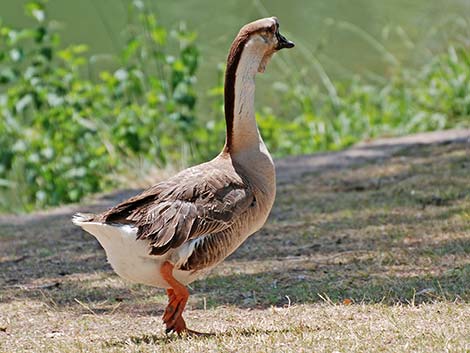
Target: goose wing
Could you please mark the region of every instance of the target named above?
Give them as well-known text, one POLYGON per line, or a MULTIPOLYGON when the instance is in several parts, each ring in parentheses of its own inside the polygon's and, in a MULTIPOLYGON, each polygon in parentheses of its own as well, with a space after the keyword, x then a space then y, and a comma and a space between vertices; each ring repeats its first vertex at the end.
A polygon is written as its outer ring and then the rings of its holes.
POLYGON ((236 172, 229 173, 223 168, 202 168, 198 166, 186 170, 163 182, 159 183, 136 196, 124 201, 102 214, 97 216, 95 220, 107 223, 131 224, 137 228, 137 239, 148 239, 151 247, 150 255, 164 255, 169 249, 178 247, 186 241, 203 235, 222 231, 228 227, 256 201, 252 190, 236 172))

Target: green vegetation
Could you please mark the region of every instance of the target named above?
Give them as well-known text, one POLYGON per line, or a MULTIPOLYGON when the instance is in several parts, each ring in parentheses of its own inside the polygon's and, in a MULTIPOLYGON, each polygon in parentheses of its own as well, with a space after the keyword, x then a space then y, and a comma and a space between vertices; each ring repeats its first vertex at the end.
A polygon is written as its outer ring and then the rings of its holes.
POLYGON ((259 120, 262 131, 266 136, 272 151, 278 156, 311 153, 320 150, 340 149, 367 138, 388 135, 402 135, 411 133, 457 127, 470 126, 470 50, 462 46, 456 47, 450 46, 447 53, 442 53, 418 70, 411 70, 396 68, 396 73, 382 83, 375 84, 365 83, 358 79, 343 83, 336 83, 327 94, 320 94, 317 87, 304 83, 300 77, 288 87, 284 87, 283 102, 280 116, 289 117, 286 121, 281 121, 272 113, 262 113, 259 120))
POLYGON ((38 1, 27 4, 27 11, 37 22, 37 27, 15 30, 1 25, 0 70, 0 82, 3 88, 0 98, 0 168, 1 196, 13 193, 22 199, 11 205, 15 197, 1 197, 0 207, 7 210, 24 209, 75 201, 87 194, 98 191, 113 184, 112 172, 124 168, 129 159, 143 158, 163 164, 177 160, 181 155, 181 146, 186 144, 194 148, 192 131, 196 124, 194 109, 196 100, 193 85, 198 62, 198 52, 193 43, 195 35, 182 28, 168 32, 158 24, 154 14, 148 14, 141 8, 130 9, 136 22, 129 24, 127 45, 119 58, 119 67, 112 73, 104 71, 99 74, 99 79, 93 81, 87 71, 86 47, 80 44, 60 50, 60 38, 47 20, 44 3, 38 1), (167 37, 171 37, 178 48, 171 50, 167 37), (154 71, 158 72, 160 79, 155 78, 154 71))
MULTIPOLYGON (((60 45, 60 36, 46 14, 45 1, 31 1, 25 8, 36 25, 18 30, 10 28, 0 22, 0 210, 10 212, 31 210, 35 208, 80 200, 85 195, 106 189, 118 183, 115 175, 125 173, 138 163, 162 167, 200 162, 214 156, 223 142, 224 131, 221 86, 214 88, 208 95, 212 97, 213 104, 211 118, 202 120, 196 116, 195 76, 198 66, 199 52, 194 42, 195 34, 186 30, 183 25, 169 32, 159 24, 156 16, 136 2, 129 9, 129 22, 125 33, 127 44, 120 55, 114 58, 117 64, 113 71, 93 72, 85 45, 75 45, 65 48, 60 45)), ((341 148, 367 138, 470 125, 470 51, 462 44, 456 44, 418 70, 404 69, 397 66, 388 79, 377 83, 367 83, 357 79, 347 82, 328 83, 327 95, 307 79, 293 75, 290 82, 276 85, 282 98, 275 110, 262 108, 258 114, 258 120, 269 148, 276 157, 341 148)))

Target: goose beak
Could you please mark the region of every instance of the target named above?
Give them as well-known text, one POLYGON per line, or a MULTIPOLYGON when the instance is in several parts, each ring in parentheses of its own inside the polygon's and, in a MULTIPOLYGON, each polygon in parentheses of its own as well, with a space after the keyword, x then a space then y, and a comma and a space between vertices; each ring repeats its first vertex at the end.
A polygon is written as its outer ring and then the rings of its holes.
POLYGON ((276 49, 277 50, 279 50, 285 48, 292 48, 295 46, 294 42, 288 40, 282 35, 278 32, 276 34, 278 42, 276 49))

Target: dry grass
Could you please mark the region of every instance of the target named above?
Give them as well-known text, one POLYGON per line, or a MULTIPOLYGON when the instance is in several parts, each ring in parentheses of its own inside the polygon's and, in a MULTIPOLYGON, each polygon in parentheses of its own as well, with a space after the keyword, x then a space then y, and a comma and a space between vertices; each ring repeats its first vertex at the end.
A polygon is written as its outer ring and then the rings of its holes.
MULTIPOLYGON (((20 218, 0 217, 0 351, 7 352, 276 352, 431 352, 469 352, 470 347, 470 157, 468 143, 456 142, 399 148, 379 158, 352 160, 344 165, 334 165, 280 178, 277 201, 268 224, 207 278, 194 284, 186 318, 192 329, 217 333, 209 338, 186 338, 166 337, 160 319, 166 300, 162 290, 127 284, 111 272, 102 251, 92 237, 73 227, 68 220, 71 210, 66 208, 20 218)), ((111 201, 104 198, 98 208, 111 201)))

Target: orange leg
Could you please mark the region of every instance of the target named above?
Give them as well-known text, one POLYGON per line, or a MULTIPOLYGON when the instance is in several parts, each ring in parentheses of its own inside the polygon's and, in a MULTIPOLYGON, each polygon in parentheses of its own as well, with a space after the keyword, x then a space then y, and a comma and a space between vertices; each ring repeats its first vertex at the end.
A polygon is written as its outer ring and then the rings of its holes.
POLYGON ((188 329, 182 316, 185 307, 189 296, 189 292, 186 287, 177 281, 173 276, 173 270, 174 266, 169 262, 165 261, 160 269, 163 279, 171 286, 167 290, 169 301, 162 318, 166 326, 166 333, 175 332, 179 335, 183 333, 191 335, 205 335, 198 332, 188 329))

